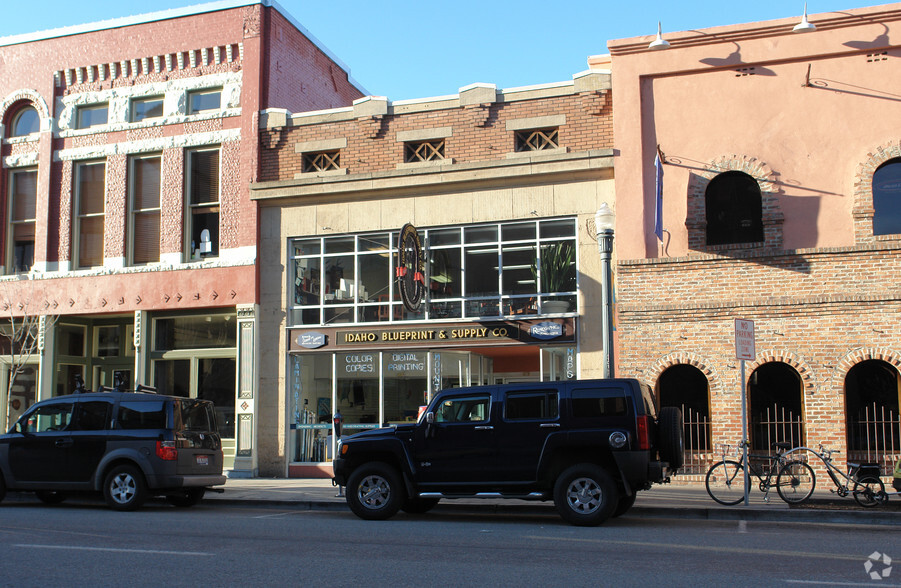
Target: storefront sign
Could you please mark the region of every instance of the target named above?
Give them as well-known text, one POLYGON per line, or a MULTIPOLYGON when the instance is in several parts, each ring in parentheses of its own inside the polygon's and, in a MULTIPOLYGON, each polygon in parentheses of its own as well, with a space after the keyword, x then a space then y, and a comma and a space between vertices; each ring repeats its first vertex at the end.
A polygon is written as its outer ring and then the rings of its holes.
POLYGON ((394 330, 364 331, 338 331, 336 337, 338 345, 373 344, 417 342, 438 342, 481 341, 518 339, 519 329, 513 325, 491 326, 484 326, 475 325, 468 327, 428 328, 417 328, 394 330))
POLYGON ((543 340, 550 340, 562 336, 564 331, 562 323, 548 322, 542 322, 530 326, 529 333, 533 338, 543 340))
POLYGON ((306 332, 298 335, 296 339, 298 345, 304 348, 311 349, 316 349, 326 345, 327 341, 325 334, 317 332, 306 332))
POLYGON ((346 373, 374 373, 376 370, 376 364, 377 358, 373 355, 366 352, 361 354, 349 354, 344 357, 344 364, 343 371, 346 373))

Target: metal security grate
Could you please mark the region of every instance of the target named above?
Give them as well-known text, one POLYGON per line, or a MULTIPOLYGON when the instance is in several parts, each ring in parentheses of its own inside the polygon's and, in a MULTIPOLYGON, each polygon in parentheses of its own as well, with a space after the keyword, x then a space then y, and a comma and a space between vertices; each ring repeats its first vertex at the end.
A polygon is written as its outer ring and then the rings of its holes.
POLYGON ((559 147, 558 128, 548 128, 546 129, 540 129, 517 131, 515 135, 515 151, 519 152, 534 151, 540 151, 550 149, 555 149, 559 147))

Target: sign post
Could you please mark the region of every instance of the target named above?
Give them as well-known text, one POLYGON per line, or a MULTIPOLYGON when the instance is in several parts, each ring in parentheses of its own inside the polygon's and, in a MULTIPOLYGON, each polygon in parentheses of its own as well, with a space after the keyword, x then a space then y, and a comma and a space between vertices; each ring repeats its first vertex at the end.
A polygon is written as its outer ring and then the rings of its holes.
POLYGON ((744 471, 744 505, 749 506, 749 487, 750 483, 748 459, 748 444, 747 415, 745 379, 745 361, 755 359, 755 333, 753 320, 735 319, 735 340, 736 358, 740 360, 740 393, 742 428, 742 444, 744 471))

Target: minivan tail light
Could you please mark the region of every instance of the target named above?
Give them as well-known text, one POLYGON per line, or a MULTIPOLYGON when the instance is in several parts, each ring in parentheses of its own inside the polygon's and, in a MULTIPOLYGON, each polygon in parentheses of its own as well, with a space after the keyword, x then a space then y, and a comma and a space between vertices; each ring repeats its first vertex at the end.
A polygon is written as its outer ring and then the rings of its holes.
POLYGON ((172 461, 177 460, 178 451, 174 441, 156 441, 156 454, 161 460, 172 461))
POLYGON ((649 450, 650 448, 649 430, 648 421, 649 417, 647 415, 637 416, 637 430, 638 450, 649 450))

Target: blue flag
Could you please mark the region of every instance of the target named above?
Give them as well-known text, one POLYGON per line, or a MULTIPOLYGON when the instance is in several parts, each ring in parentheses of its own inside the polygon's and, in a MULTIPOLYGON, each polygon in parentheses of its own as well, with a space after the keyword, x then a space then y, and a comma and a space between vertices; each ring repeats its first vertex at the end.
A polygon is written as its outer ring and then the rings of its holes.
POLYGON ((663 230, 662 221, 662 212, 663 204, 662 200, 663 186, 663 169, 659 151, 655 158, 655 219, 655 233, 659 241, 662 241, 663 230))

